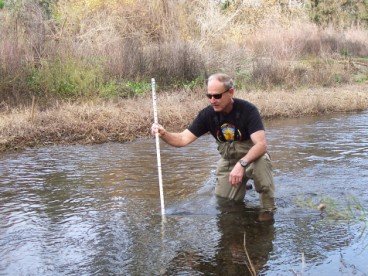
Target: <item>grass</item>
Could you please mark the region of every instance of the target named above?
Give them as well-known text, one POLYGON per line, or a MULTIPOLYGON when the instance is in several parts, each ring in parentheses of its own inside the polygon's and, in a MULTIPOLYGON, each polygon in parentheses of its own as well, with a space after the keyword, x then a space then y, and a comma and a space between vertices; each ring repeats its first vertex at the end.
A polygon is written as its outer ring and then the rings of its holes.
MULTIPOLYGON (((309 198, 298 198, 295 203, 300 207, 312 209, 319 211, 325 218, 332 222, 339 221, 344 221, 358 223, 363 223, 360 234, 359 239, 368 238, 366 232, 368 224, 368 212, 362 204, 355 196, 349 196, 346 198, 346 202, 342 203, 328 197, 323 197, 315 199, 309 198)), ((365 249, 368 245, 368 243, 365 247, 365 249)))
MULTIPOLYGON (((350 222, 358 224, 359 229, 360 233, 358 237, 357 237, 360 242, 363 243, 362 252, 368 248, 368 244, 367 240, 368 236, 367 232, 368 224, 368 212, 361 202, 354 196, 347 196, 345 202, 341 204, 341 199, 338 203, 336 200, 329 197, 311 198, 297 198, 296 203, 299 207, 311 209, 320 212, 321 216, 331 223, 335 223, 337 221, 350 222)), ((343 258, 340 259, 343 265, 343 258)), ((347 266, 344 264, 345 268, 347 266)))
POLYGON ((339 204, 334 199, 327 197, 322 197, 318 199, 306 198, 300 198, 296 200, 297 205, 301 207, 317 210, 324 214, 326 218, 333 220, 358 221, 367 221, 367 214, 362 205, 355 197, 351 196, 347 198, 346 205, 339 204), (320 207, 323 205, 323 208, 320 207))
MULTIPOLYGON (((150 127, 153 121, 152 101, 149 92, 134 98, 112 101, 97 99, 89 101, 57 101, 48 107, 40 106, 36 97, 34 104, 24 107, 13 108, 6 105, 1 106, 0 119, 0 151, 4 151, 51 144, 64 144, 81 143, 86 144, 101 143, 111 141, 121 142, 130 141, 140 137, 150 137, 150 127)), ((346 112, 368 109, 368 84, 354 85, 350 85, 324 89, 322 88, 306 89, 293 92, 281 90, 268 92, 264 91, 255 91, 251 93, 243 90, 235 92, 237 97, 245 99, 257 105, 263 118, 292 117, 338 112, 346 112)), ((199 110, 209 103, 203 95, 204 89, 164 92, 158 90, 158 108, 159 122, 171 131, 180 131, 187 127, 199 110)))

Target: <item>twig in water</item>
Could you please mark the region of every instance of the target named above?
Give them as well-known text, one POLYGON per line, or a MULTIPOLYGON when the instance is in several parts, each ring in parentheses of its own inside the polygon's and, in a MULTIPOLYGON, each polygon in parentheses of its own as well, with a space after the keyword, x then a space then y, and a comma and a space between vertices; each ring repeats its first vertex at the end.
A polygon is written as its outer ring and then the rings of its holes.
POLYGON ((248 253, 246 246, 246 234, 244 231, 244 241, 243 246, 244 244, 244 250, 247 258, 246 263, 248 269, 252 276, 256 276, 257 274, 253 264, 252 263, 252 262, 248 253))
POLYGON ((301 272, 299 273, 297 272, 293 269, 291 269, 291 270, 295 276, 302 276, 304 275, 305 265, 306 267, 305 260, 305 256, 303 251, 301 254, 301 272))
POLYGON ((305 264, 305 256, 303 251, 302 253, 302 258, 301 256, 302 262, 301 275, 303 275, 304 274, 304 270, 306 265, 305 264))

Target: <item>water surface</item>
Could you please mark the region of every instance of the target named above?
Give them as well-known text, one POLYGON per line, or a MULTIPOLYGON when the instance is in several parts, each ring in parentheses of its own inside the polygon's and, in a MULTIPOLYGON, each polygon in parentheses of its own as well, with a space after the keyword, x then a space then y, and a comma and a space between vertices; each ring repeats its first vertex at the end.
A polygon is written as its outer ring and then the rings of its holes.
POLYGON ((274 166, 278 208, 274 224, 260 224, 255 221, 258 211, 258 196, 254 190, 249 190, 243 204, 220 201, 214 195, 215 177, 214 173, 219 156, 211 136, 202 137, 188 147, 177 149, 161 143, 162 168, 166 211, 165 221, 161 218, 154 138, 123 144, 113 143, 89 146, 57 146, 26 150, 18 153, 3 154, 0 158, 0 275, 220 275, 247 275, 245 248, 260 275, 316 275, 367 275, 368 240, 365 228, 368 217, 356 208, 367 210, 368 188, 368 112, 362 113, 307 118, 276 120, 266 122, 270 151, 274 166), (320 201, 328 202, 327 209, 330 213, 321 213, 315 208, 320 201))

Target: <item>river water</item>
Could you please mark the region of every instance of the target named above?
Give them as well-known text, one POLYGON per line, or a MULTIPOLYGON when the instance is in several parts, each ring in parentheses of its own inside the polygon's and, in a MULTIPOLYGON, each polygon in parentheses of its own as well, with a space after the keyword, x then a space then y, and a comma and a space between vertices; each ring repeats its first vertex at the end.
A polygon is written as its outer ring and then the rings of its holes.
POLYGON ((0 275, 250 275, 246 266, 247 254, 259 275, 368 275, 368 237, 367 232, 368 188, 368 112, 305 118, 266 121, 269 148, 274 166, 278 208, 274 223, 257 223, 258 196, 254 190, 248 191, 244 203, 238 204, 219 200, 214 195, 216 162, 219 158, 213 138, 207 135, 185 148, 173 148, 161 143, 161 151, 166 217, 161 217, 155 145, 154 139, 144 139, 127 144, 112 143, 89 146, 56 146, 25 150, 21 152, 0 155, 0 275), (322 212, 316 208, 322 201, 328 207, 322 212))

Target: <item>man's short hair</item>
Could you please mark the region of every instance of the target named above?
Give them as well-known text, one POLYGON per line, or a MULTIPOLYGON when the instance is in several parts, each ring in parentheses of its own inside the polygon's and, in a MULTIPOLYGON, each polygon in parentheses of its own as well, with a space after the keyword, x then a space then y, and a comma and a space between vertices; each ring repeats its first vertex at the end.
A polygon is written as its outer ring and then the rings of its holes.
POLYGON ((215 79, 223 83, 225 88, 225 89, 229 89, 234 87, 234 83, 232 79, 229 75, 222 73, 216 73, 211 75, 210 75, 207 81, 207 83, 212 80, 215 79))

